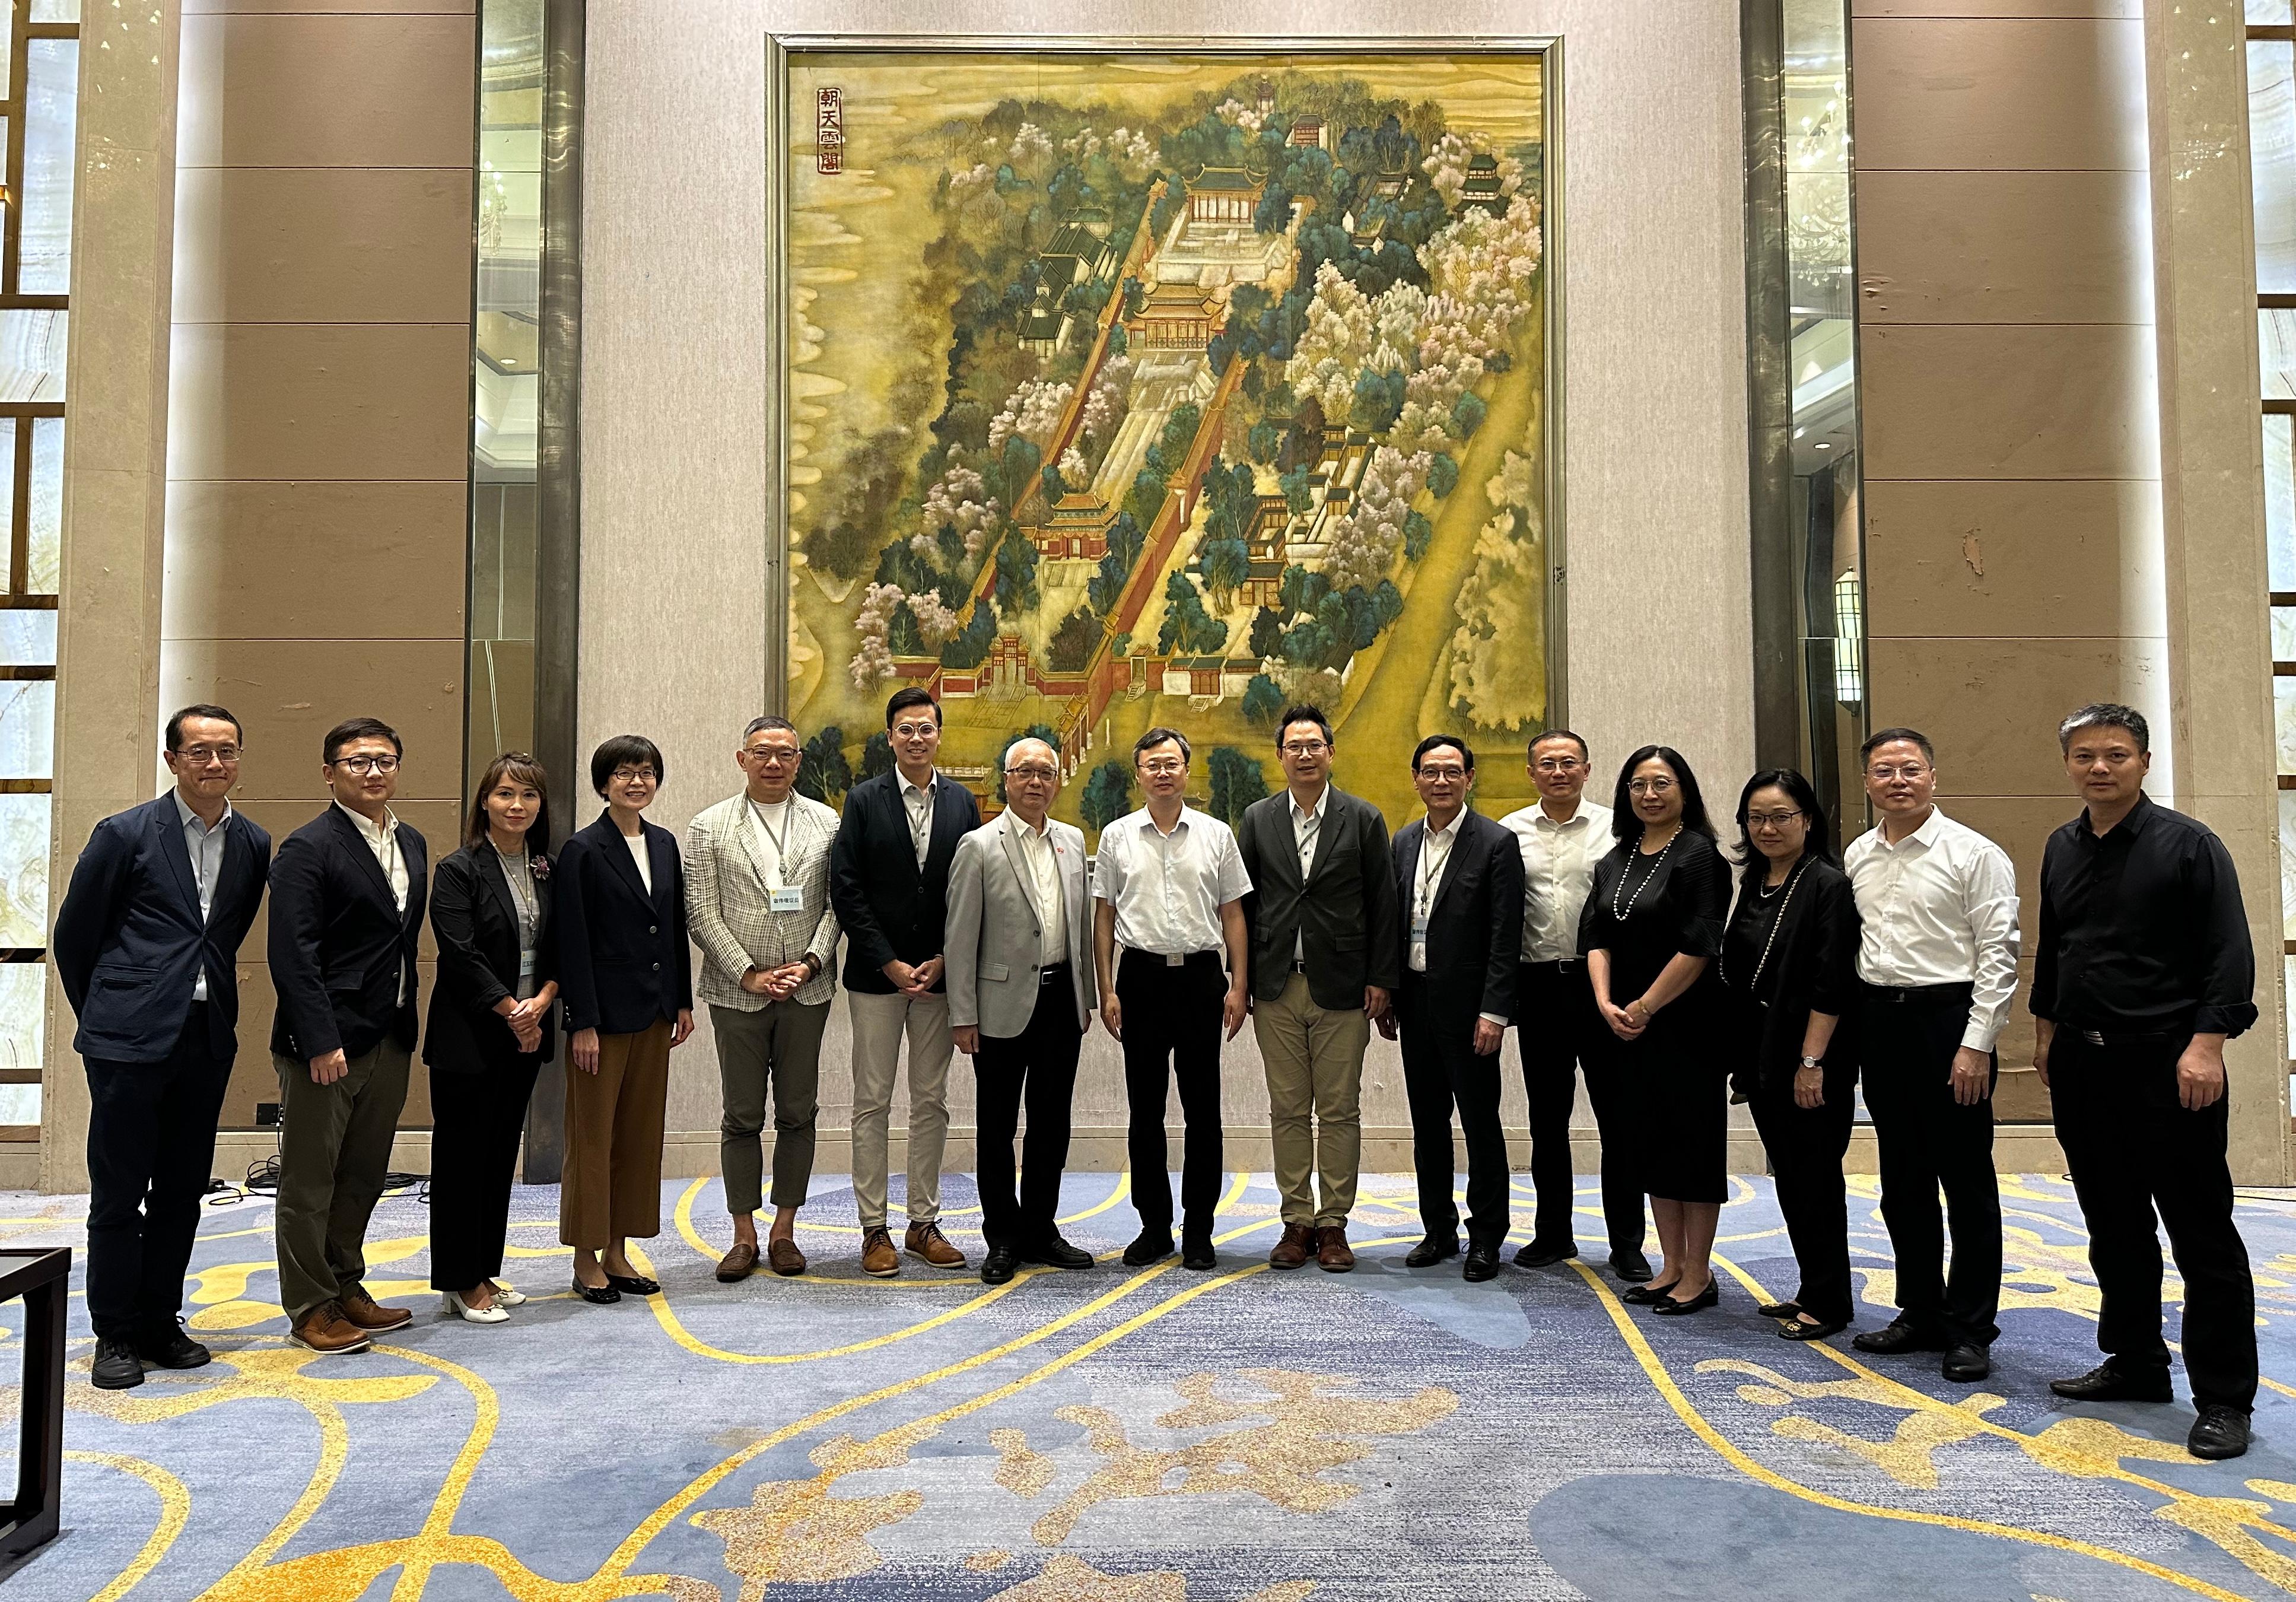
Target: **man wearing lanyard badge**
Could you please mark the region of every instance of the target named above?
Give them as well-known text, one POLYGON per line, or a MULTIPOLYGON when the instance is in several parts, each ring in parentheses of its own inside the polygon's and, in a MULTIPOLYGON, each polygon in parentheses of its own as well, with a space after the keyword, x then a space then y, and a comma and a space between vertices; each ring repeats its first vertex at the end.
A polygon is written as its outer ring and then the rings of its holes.
POLYGON ((766 1249, 767 1265, 784 1277, 802 1273, 807 1262, 793 1238, 797 1212, 806 1199, 814 1156, 820 1047, 834 989, 839 922, 827 897, 830 850, 840 820, 829 807, 793 792, 800 759, 798 734, 787 719, 765 715, 751 721, 735 754, 747 780, 743 792, 701 812, 688 825, 685 850, 689 932, 704 955, 697 992, 709 1008, 722 1077, 721 1163, 734 1240, 717 1269, 720 1281, 738 1281, 754 1269, 759 1258, 755 1214, 764 1203, 762 1134, 768 1089, 774 1094, 775 1127, 771 1195, 775 1212, 766 1249))

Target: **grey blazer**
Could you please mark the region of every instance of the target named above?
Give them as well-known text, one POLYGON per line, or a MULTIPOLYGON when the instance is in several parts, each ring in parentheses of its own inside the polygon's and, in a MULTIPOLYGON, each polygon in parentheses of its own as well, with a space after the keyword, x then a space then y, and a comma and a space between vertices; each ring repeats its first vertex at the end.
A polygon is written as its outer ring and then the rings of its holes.
POLYGON ((769 1006, 767 998, 742 990, 739 980, 750 966, 773 967, 812 956, 820 959, 822 970, 790 998, 800 1003, 826 1003, 834 994, 840 924, 828 898, 829 852, 838 826, 838 814, 819 802, 792 793, 788 836, 783 846, 782 883, 804 891, 803 911, 775 913, 746 810, 746 796, 740 793, 701 812, 688 824, 684 850, 689 934, 705 958, 695 993, 705 1003, 753 1013, 769 1006))
MULTIPOLYGON (((950 871, 944 949, 951 1027, 978 1026, 986 1036, 1004 1039, 1024 1033, 1038 998, 1042 929, 1016 830, 1021 826, 1008 811, 960 839, 950 871)), ((1087 896, 1084 838, 1076 827, 1053 819, 1047 824, 1063 894, 1073 998, 1078 1027, 1086 1029, 1097 998, 1091 944, 1092 910, 1087 896)))

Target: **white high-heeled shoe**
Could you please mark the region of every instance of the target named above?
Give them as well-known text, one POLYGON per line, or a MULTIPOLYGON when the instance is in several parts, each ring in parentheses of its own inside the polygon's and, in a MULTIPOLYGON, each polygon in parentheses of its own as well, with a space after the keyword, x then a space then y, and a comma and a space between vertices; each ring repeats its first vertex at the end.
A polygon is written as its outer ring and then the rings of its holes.
POLYGON ((509 1314, 501 1305, 492 1305, 482 1309, 471 1306, 456 1293, 449 1291, 442 1293, 443 1310, 449 1314, 475 1324, 494 1324, 508 1321, 509 1314))
POLYGON ((496 1288, 495 1301, 498 1306, 512 1307, 524 1304, 529 1299, 523 1294, 504 1282, 498 1279, 492 1281, 496 1288))

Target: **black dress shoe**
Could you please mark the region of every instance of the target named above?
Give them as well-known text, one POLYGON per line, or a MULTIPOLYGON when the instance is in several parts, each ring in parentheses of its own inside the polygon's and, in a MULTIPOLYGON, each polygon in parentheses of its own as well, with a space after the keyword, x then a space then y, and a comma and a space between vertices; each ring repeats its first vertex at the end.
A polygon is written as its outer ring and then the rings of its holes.
POLYGON ((1631 1284, 1644 1284, 1652 1278, 1652 1271, 1647 1260, 1639 1249, 1613 1249, 1609 1257, 1610 1266, 1620 1279, 1631 1284))
POLYGON ((1007 1283, 1013 1279, 1018 1262, 1017 1255, 1009 1249, 1000 1246, 990 1248, 986 1254, 980 1270, 980 1278, 985 1284, 996 1285, 1007 1283))
POLYGON ((2120 1368, 2111 1359, 2082 1376, 2050 1381, 2050 1390, 2060 1397, 2080 1401, 2128 1401, 2166 1403, 2173 1400, 2169 1372, 2166 1368, 2120 1368))
POLYGON ((1578 1257, 1578 1251, 1575 1242, 1544 1243, 1535 1240, 1520 1248, 1513 1255, 1513 1261, 1516 1266, 1527 1269, 1540 1268, 1578 1257))
POLYGON ((1640 1285, 1620 1294, 1620 1300, 1626 1303, 1635 1305, 1649 1305, 1666 1297, 1679 1281, 1669 1281, 1663 1285, 1651 1284, 1640 1285))
POLYGON ((1124 1251, 1121 1261, 1128 1267, 1144 1267, 1160 1261, 1174 1253, 1174 1241, 1168 1228, 1146 1227, 1124 1251))
POLYGON ((1790 1301, 1759 1305, 1756 1310, 1759 1317, 1781 1320, 1797 1319, 1803 1310, 1798 1301, 1790 1301))
POLYGON ((1659 1297, 1651 1306, 1651 1311, 1657 1316, 1685 1316, 1717 1306, 1718 1302, 1718 1282, 1710 1280, 1705 1290, 1688 1301, 1679 1301, 1669 1295, 1659 1297))
POLYGON ((99 1337, 91 1370, 91 1384, 97 1388, 118 1391, 144 1384, 144 1373, 143 1363, 131 1343, 121 1339, 99 1337))
POLYGON ((2199 1404, 2199 1417, 2189 1435, 2187 1448, 2194 1457, 2214 1461, 2244 1455, 2251 1441, 2251 1415, 2225 1404, 2199 1404))
POLYGON ((1457 1236, 1430 1234, 1410 1251, 1405 1258, 1405 1266, 1412 1268, 1426 1267, 1457 1255, 1460 1249, 1457 1236))
POLYGON ((1959 1383, 1974 1383, 1988 1376, 1990 1373, 1989 1351, 1987 1346, 1974 1343, 1956 1342, 1947 1351, 1942 1363, 1943 1378, 1959 1383))
POLYGON ((1058 1234, 1054 1235, 1018 1253, 1020 1260, 1070 1270, 1089 1269, 1095 1261, 1090 1253, 1069 1243, 1058 1234))
POLYGON ((1184 1237, 1181 1249, 1181 1261, 1183 1269, 1198 1271, 1210 1270, 1216 1267, 1216 1257, 1212 1241, 1209 1236, 1190 1234, 1184 1237))
POLYGON ((136 1352, 144 1361, 153 1366, 172 1369, 187 1369, 207 1365, 212 1360, 212 1353, 205 1345, 189 1337, 179 1320, 163 1330, 152 1331, 139 1337, 135 1343, 136 1352))
POLYGON ((618 1302, 621 1298, 621 1292, 613 1286, 611 1282, 604 1286, 593 1287, 586 1285, 578 1278, 571 1280, 572 1289, 584 1301, 596 1304, 609 1304, 618 1302))
POLYGON ((1825 1339, 1849 1327, 1849 1320, 1825 1321, 1811 1324, 1803 1322, 1797 1317, 1783 1324, 1777 1332, 1780 1337, 1790 1341, 1807 1342, 1825 1339))
POLYGON ((646 1277, 617 1275, 611 1272, 606 1276, 609 1286, 624 1294, 638 1296, 651 1296, 659 1294, 661 1287, 656 1280, 646 1277))
POLYGON ((1463 1278, 1471 1283, 1486 1282, 1496 1277, 1498 1270, 1497 1244, 1473 1243, 1467 1247, 1463 1268, 1463 1278))
POLYGON ((1860 1334, 1854 1338, 1853 1344, 1857 1350, 1882 1354, 1896 1354, 1918 1351, 1945 1351, 1951 1344, 1942 1332, 1923 1327, 1901 1316, 1882 1330, 1860 1334))

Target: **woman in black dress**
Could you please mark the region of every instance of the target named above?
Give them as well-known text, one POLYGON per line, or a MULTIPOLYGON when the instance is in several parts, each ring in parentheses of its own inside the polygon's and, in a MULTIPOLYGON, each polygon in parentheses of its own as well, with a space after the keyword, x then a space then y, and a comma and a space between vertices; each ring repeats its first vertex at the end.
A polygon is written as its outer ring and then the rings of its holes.
POLYGON ((1767 770, 1750 779, 1738 803, 1741 869, 1739 895, 1726 933, 1720 968, 1729 1017, 1722 1033, 1731 1048, 1734 1083, 1748 1098, 1775 1177, 1778 1204, 1800 1267, 1800 1285, 1794 1298, 1759 1310, 1782 1322, 1778 1334, 1790 1340, 1816 1340, 1841 1332, 1854 1318, 1842 1164, 1851 1130, 1857 1058, 1844 1031, 1836 1029, 1856 993, 1859 920, 1849 883, 1832 857, 1826 816, 1809 781, 1794 770, 1767 770))
POLYGON ((1709 1260, 1726 1184, 1726 1065, 1714 1051, 1711 1030, 1717 982, 1709 970, 1720 948, 1728 900, 1728 876, 1693 774, 1678 752, 1648 744, 1628 757, 1618 777, 1611 826, 1618 843, 1598 866, 1581 919, 1580 941, 1598 1011, 1608 1030, 1595 1043, 1638 1112, 1639 1135, 1632 1155, 1652 1204, 1664 1260, 1659 1277, 1624 1297, 1663 1314, 1689 1314, 1716 1304, 1718 1298, 1709 1260))
POLYGON ((463 846, 437 865, 430 890, 430 914, 439 949, 438 980, 431 992, 422 1056, 430 1070, 434 1121, 430 1186, 431 1279, 449 1314, 474 1323, 500 1323, 525 1296, 499 1283, 513 1171, 528 1105, 540 1068, 551 1054, 558 985, 551 925, 545 775, 531 755, 511 752, 492 761, 476 789, 463 846))

